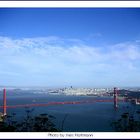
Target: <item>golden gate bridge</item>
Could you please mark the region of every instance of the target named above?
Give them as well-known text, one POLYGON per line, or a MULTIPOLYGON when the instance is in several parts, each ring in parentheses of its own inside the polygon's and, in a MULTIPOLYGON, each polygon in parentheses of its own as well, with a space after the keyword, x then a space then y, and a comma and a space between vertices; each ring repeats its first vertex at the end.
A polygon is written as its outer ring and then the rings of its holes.
POLYGON ((75 101, 70 101, 54 102, 43 103, 35 104, 25 104, 9 105, 7 104, 6 95, 6 90, 4 87, 3 92, 3 106, 0 106, 1 109, 2 107, 3 111, 3 116, 6 116, 7 114, 7 109, 14 108, 29 107, 41 107, 45 106, 44 107, 56 105, 60 105, 71 104, 85 104, 89 103, 104 102, 114 102, 114 108, 117 109, 118 107, 118 101, 125 101, 125 99, 120 100, 119 98, 118 100, 118 92, 117 88, 114 88, 114 99, 93 99, 89 100, 75 101))

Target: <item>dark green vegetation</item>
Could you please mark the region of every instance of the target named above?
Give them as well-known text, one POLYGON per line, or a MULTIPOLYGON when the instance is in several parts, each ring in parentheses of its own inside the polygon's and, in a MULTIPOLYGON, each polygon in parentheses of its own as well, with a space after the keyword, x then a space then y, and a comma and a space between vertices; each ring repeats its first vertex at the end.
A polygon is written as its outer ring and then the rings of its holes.
POLYGON ((17 122, 16 119, 16 114, 14 113, 10 116, 6 116, 3 121, 4 122, 0 122, 0 132, 58 132, 61 130, 56 129, 54 123, 53 124, 53 119, 56 119, 52 116, 47 114, 41 114, 37 116, 32 116, 32 111, 34 110, 28 110, 30 109, 26 110, 26 115, 23 120, 22 122, 17 122))
MULTIPOLYGON (((63 131, 64 123, 68 115, 68 114, 65 115, 63 120, 62 122, 61 129, 57 129, 53 121, 55 118, 56 117, 46 114, 41 114, 37 116, 33 116, 32 114, 33 110, 29 109, 26 110, 26 115, 24 116, 22 121, 18 122, 17 120, 16 122, 16 114, 14 113, 10 116, 7 115, 7 116, 2 119, 4 120, 0 122, 0 132, 59 132, 63 131)), ((140 109, 139 111, 135 111, 133 114, 128 112, 121 115, 119 119, 111 123, 111 125, 114 131, 117 132, 140 132, 140 109)))
POLYGON ((137 111, 133 114, 127 113, 123 113, 120 118, 119 120, 118 118, 118 120, 111 123, 111 125, 115 131, 120 132, 140 132, 140 111, 137 111))

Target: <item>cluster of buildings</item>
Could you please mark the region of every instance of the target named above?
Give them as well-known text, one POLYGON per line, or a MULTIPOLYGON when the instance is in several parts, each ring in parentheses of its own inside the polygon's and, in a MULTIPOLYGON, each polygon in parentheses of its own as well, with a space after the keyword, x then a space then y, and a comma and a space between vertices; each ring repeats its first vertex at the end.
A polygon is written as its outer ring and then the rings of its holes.
MULTIPOLYGON (((70 86, 70 87, 59 88, 55 88, 39 87, 6 87, 8 93, 13 94, 11 93, 18 94, 41 94, 58 95, 66 95, 87 96, 87 95, 90 96, 113 96, 114 89, 113 87, 103 88, 79 88, 70 86)), ((119 89, 118 87, 119 92, 118 94, 125 97, 129 97, 132 96, 131 98, 135 96, 140 96, 140 88, 136 88, 137 87, 133 88, 125 88, 119 89)), ((3 89, 3 87, 0 87, 0 92, 1 93, 2 93, 3 89)), ((0 96, 1 96, 1 94, 0 93, 0 96)))
MULTIPOLYGON (((102 96, 109 95, 113 92, 113 88, 78 88, 70 86, 71 87, 59 88, 51 88, 41 87, 39 88, 35 87, 37 88, 31 87, 23 87, 19 88, 15 87, 6 87, 8 92, 10 93, 19 94, 24 94, 22 93, 27 94, 25 93, 30 94, 30 93, 37 94, 43 94, 58 95, 74 95, 79 96, 77 95, 83 96, 87 96, 85 95, 92 96, 102 96)), ((1 93, 3 89, 1 86, 0 89, 0 93, 1 93)))
POLYGON ((56 94, 71 95, 88 95, 91 96, 89 95, 94 96, 99 96, 110 95, 108 94, 114 90, 111 88, 75 88, 69 87, 71 88, 64 88, 56 89, 52 89, 48 90, 48 93, 51 94, 56 94))

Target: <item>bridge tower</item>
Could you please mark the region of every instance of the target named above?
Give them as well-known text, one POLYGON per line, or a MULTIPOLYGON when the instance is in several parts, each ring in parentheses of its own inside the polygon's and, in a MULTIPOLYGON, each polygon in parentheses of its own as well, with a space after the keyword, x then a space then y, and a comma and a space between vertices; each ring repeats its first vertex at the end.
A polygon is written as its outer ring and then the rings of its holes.
POLYGON ((6 108, 7 110, 6 103, 6 89, 4 87, 3 92, 3 116, 6 116, 7 114, 6 108))
POLYGON ((114 87, 114 108, 117 109, 118 107, 118 91, 116 87, 114 87))

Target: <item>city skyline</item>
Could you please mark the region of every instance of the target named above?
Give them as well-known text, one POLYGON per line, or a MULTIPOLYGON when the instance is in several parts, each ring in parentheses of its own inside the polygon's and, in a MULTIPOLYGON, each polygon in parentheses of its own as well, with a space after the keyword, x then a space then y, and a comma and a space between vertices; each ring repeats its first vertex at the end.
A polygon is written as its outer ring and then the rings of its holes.
POLYGON ((0 77, 0 85, 25 86, 65 86, 92 87, 105 86, 103 87, 112 86, 139 86, 140 78, 140 34, 139 30, 140 20, 140 8, 64 8, 0 8, 0 18, 2 19, 0 23, 0 77))

